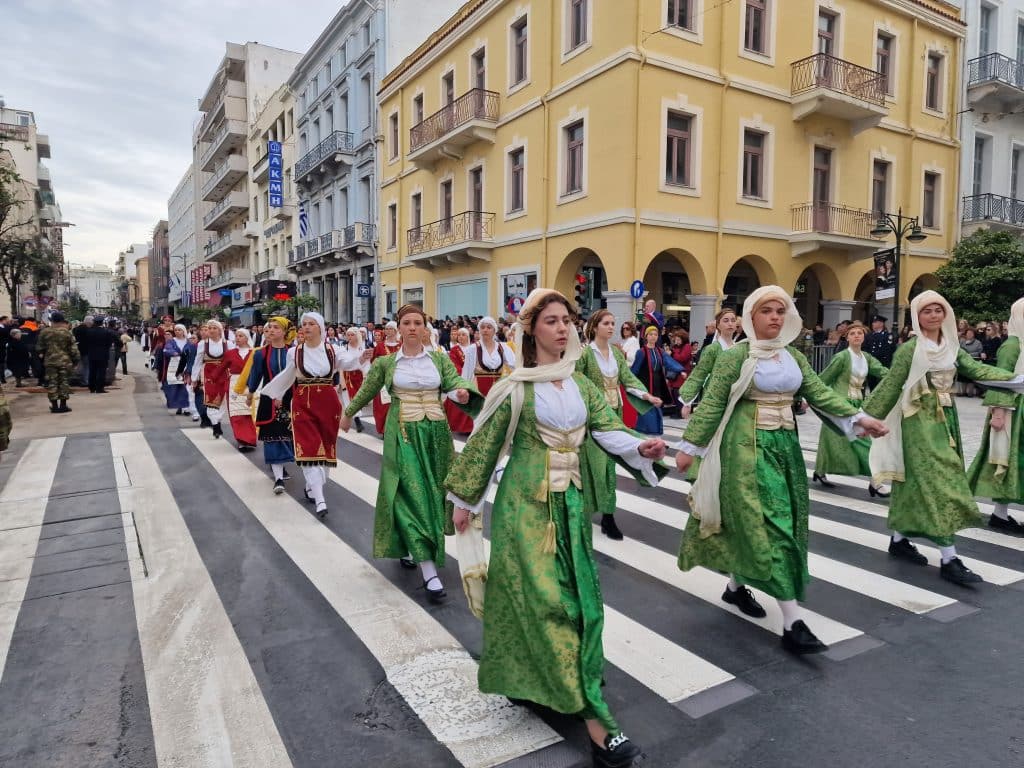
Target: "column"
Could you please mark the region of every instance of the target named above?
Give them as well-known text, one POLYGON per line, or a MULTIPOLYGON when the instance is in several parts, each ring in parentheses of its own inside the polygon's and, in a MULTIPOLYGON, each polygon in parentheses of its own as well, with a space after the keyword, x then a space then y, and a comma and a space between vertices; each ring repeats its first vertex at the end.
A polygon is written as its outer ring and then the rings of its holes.
POLYGON ((831 300, 825 300, 821 302, 823 309, 823 326, 826 330, 834 328, 839 322, 851 320, 852 316, 852 311, 858 302, 853 301, 831 300))
POLYGON ((632 297, 628 291, 605 291, 603 294, 607 309, 612 312, 616 319, 616 325, 619 326, 626 321, 635 321, 635 316, 637 303, 632 297))
POLYGON ((351 323, 353 320, 351 302, 351 294, 352 288, 351 273, 342 273, 338 275, 337 289, 338 311, 338 317, 342 322, 351 323))
POLYGON ((690 304, 689 323, 689 330, 691 341, 703 342, 706 325, 714 322, 716 312, 719 299, 718 295, 687 295, 686 298, 690 304))

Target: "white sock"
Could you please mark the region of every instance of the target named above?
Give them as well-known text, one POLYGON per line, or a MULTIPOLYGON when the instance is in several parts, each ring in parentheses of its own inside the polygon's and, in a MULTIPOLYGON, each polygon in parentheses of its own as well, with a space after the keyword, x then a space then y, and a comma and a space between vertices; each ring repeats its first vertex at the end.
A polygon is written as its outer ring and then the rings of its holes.
POLYGON ((799 604, 796 600, 776 600, 783 614, 784 625, 784 629, 791 630, 794 622, 801 618, 801 610, 799 604))
POLYGON ((904 540, 905 537, 899 532, 892 532, 892 540, 897 543, 904 540))
POLYGON ((420 564, 421 572, 425 583, 437 578, 437 586, 439 587, 443 586, 440 581, 435 563, 432 561, 425 561, 420 564))
POLYGON ((727 585, 727 589, 731 592, 735 592, 739 589, 741 585, 736 581, 735 577, 731 576, 727 585))
POLYGON ((323 475, 319 466, 313 466, 311 467, 303 467, 303 473, 307 489, 310 495, 316 503, 317 509, 321 509, 321 505, 325 505, 323 486, 323 475))
POLYGON ((220 424, 222 419, 223 413, 219 408, 215 409, 211 408, 207 408, 207 415, 212 424, 220 424))
POLYGON ((284 474, 284 464, 274 463, 271 466, 273 473, 275 481, 279 480, 283 480, 284 474))
POLYGON ((946 546, 940 547, 941 561, 944 565, 945 564, 956 558, 957 554, 955 546, 951 545, 952 546, 946 546))
POLYGON ((992 516, 1004 520, 1008 520, 1008 505, 1004 503, 995 503, 993 509, 992 516))

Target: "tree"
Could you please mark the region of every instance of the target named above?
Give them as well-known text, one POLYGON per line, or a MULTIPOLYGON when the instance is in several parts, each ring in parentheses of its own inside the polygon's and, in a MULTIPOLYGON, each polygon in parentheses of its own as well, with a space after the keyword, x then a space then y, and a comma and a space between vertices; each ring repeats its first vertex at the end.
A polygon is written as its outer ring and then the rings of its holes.
POLYGON ((1024 240, 1011 232, 981 229, 957 243, 950 260, 936 271, 940 291, 951 304, 958 317, 973 323, 983 320, 1007 318, 1010 305, 1024 294, 1024 240))
POLYGON ((262 314, 266 317, 274 315, 282 315, 296 322, 302 313, 308 311, 319 311, 321 306, 320 302, 316 297, 306 294, 301 294, 285 300, 277 299, 268 299, 263 303, 262 314))
POLYGON ((64 293, 61 297, 61 303, 64 313, 68 320, 79 321, 83 320, 86 315, 90 314, 92 308, 89 302, 79 293, 77 289, 73 289, 64 293))
POLYGON ((17 312, 18 287, 29 281, 34 287, 47 283, 52 277, 54 271, 49 251, 43 246, 40 236, 12 237, 0 238, 0 280, 11 299, 12 305, 17 312))

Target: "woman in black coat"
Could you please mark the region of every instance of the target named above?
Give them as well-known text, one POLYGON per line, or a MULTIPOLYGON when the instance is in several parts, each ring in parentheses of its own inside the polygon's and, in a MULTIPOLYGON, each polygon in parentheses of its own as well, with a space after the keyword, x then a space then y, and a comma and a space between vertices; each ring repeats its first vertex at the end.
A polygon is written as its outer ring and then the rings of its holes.
POLYGON ((23 337, 23 332, 19 329, 12 329, 8 343, 7 354, 7 365, 15 378, 17 387, 23 386, 22 380, 32 375, 31 352, 23 337))

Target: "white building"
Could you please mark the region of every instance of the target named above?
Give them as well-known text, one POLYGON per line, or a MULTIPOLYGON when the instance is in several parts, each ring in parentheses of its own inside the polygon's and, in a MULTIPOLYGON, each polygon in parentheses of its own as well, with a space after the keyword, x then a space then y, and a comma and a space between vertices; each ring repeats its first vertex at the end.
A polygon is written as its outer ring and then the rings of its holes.
POLYGON ((66 270, 68 285, 70 291, 79 293, 95 310, 103 312, 111 310, 115 293, 114 271, 110 266, 101 264, 87 265, 69 263, 66 270))
POLYGON ((1001 0, 997 1, 965 0, 964 5, 967 33, 964 55, 961 137, 962 146, 960 175, 962 228, 965 236, 982 225, 1024 232, 1024 107, 1024 0, 1001 0))
POLYGON ((176 306, 188 306, 191 288, 189 281, 190 272, 200 260, 197 255, 196 244, 196 225, 195 208, 197 199, 193 168, 191 163, 168 201, 169 243, 169 267, 168 302, 176 306))

